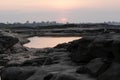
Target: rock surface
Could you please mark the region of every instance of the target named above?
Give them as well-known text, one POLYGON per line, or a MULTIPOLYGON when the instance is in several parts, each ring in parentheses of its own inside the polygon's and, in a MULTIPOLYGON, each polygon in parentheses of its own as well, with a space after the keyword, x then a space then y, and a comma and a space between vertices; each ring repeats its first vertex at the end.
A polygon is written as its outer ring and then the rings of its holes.
POLYGON ((25 48, 22 44, 27 41, 22 37, 17 34, 4 32, 5 31, 0 31, 0 36, 1 34, 0 41, 0 64, 1 68, 0 69, 1 79, 4 80, 120 80, 120 35, 118 34, 100 34, 96 36, 86 36, 81 39, 73 41, 68 43, 60 44, 54 47, 55 48, 35 49, 25 48))
POLYGON ((6 70, 6 67, 3 71, 2 75, 1 76, 1 80, 25 80, 31 76, 35 73, 35 69, 33 67, 31 68, 29 67, 25 68, 15 67, 12 67, 8 68, 6 70))
POLYGON ((12 48, 10 47, 14 47, 12 46, 15 45, 18 41, 18 39, 6 33, 5 35, 5 33, 3 34, 1 30, 0 35, 0 54, 8 53, 6 52, 8 51, 12 48))
POLYGON ((103 74, 99 75, 98 80, 120 80, 120 64, 118 63, 112 63, 112 64, 103 74))
POLYGON ((91 54, 88 54, 88 46, 93 42, 94 38, 95 37, 89 37, 91 38, 87 37, 89 38, 83 38, 79 40, 71 42, 68 48, 66 49, 70 52, 71 52, 70 56, 72 61, 76 62, 77 63, 85 63, 90 61, 93 57, 91 54))

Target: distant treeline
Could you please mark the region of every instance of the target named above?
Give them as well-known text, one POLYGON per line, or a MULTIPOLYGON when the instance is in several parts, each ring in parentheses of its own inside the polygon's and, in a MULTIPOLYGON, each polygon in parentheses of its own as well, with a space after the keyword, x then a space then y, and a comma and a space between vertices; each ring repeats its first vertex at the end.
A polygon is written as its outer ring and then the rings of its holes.
POLYGON ((34 27, 28 26, 0 26, 0 28, 4 28, 15 29, 49 29, 62 28, 67 28, 74 27, 78 27, 78 24, 65 24, 61 25, 55 25, 43 26, 38 26, 34 27))
POLYGON ((9 24, 0 23, 0 28, 4 28, 17 29, 49 29, 62 28, 72 28, 76 27, 81 28, 85 28, 96 27, 109 28, 113 28, 111 27, 115 28, 116 26, 116 28, 120 27, 120 25, 111 25, 104 23, 96 23, 92 24, 94 23, 91 23, 87 24, 89 23, 83 24, 69 24, 55 25, 41 26, 21 26, 23 25, 19 26, 16 26, 9 24))

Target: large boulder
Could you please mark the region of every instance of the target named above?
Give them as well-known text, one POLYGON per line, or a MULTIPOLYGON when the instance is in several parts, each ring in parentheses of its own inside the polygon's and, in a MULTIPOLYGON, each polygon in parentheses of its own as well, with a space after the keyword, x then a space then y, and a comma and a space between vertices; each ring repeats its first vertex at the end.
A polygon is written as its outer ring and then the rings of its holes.
POLYGON ((92 58, 91 54, 88 54, 88 45, 89 45, 93 42, 94 38, 95 37, 88 37, 86 38, 82 38, 82 39, 71 42, 68 48, 66 49, 71 53, 70 56, 71 60, 76 63, 85 63, 90 61, 93 57, 92 58))
POLYGON ((106 58, 113 59, 114 58, 113 54, 112 49, 113 40, 111 39, 107 39, 101 36, 100 36, 94 40, 91 44, 91 45, 88 46, 88 54, 90 54, 94 57, 96 58, 97 57, 102 58, 106 58))
POLYGON ((0 54, 2 54, 6 52, 6 50, 10 49, 10 48, 18 42, 18 39, 10 36, 0 36, 0 54))
POLYGON ((97 37, 96 38, 91 44, 90 46, 89 44, 88 50, 88 54, 90 54, 94 57, 97 58, 103 58, 116 61, 116 62, 120 62, 120 53, 119 55, 120 51, 120 36, 118 35, 101 35, 97 37))
POLYGON ((120 39, 119 35, 99 35, 95 37, 90 36, 92 37, 86 37, 79 40, 74 41, 70 43, 69 44, 68 48, 66 49, 71 53, 70 56, 71 60, 76 63, 82 63, 89 62, 91 59, 96 58, 102 58, 111 60, 115 60, 116 62, 120 62, 120 39))

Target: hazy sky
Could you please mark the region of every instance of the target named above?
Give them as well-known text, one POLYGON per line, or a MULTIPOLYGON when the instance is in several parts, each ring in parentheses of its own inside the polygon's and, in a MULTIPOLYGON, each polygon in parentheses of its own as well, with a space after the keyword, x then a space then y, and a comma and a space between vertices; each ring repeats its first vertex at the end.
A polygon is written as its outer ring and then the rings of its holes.
POLYGON ((96 22, 113 21, 120 21, 120 0, 0 0, 0 22, 25 22, 26 20, 33 21, 50 21, 67 22, 96 22))

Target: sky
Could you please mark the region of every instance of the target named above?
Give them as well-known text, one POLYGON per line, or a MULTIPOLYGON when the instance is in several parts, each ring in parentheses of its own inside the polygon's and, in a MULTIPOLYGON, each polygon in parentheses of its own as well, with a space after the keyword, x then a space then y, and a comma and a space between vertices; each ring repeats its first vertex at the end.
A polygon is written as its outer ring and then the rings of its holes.
POLYGON ((31 22, 34 21, 40 22, 43 21, 51 21, 64 22, 62 23, 67 22, 79 23, 88 22, 100 22, 115 21, 120 22, 120 0, 0 0, 0 22, 23 22, 27 21, 27 20, 31 22))

